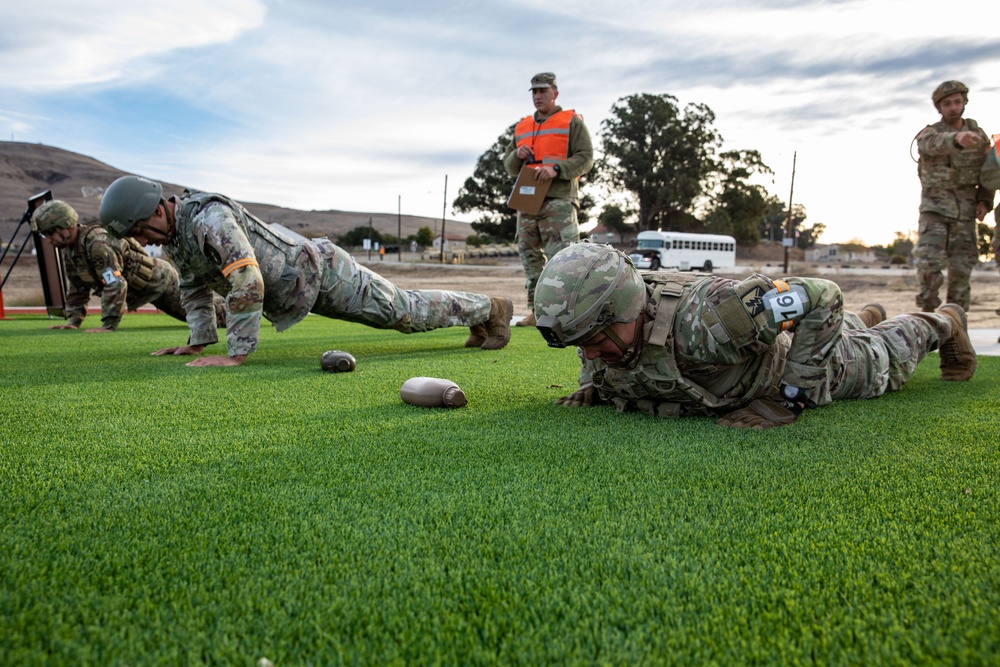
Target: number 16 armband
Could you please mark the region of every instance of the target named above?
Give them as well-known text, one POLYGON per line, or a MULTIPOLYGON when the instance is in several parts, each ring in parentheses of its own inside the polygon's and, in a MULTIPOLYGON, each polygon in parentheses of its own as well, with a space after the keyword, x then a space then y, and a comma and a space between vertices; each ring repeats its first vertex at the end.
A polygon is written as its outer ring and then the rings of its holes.
POLYGON ((769 312, 771 320, 783 331, 791 330, 799 319, 809 310, 810 302, 806 290, 800 285, 792 285, 780 280, 773 280, 774 288, 764 294, 762 298, 765 308, 769 312))

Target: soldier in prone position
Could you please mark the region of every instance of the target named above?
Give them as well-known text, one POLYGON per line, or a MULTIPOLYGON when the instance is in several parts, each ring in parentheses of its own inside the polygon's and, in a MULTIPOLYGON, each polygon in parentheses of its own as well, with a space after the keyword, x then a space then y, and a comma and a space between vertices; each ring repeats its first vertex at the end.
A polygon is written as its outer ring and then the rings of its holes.
POLYGON ((638 410, 661 417, 691 415, 714 416, 722 426, 768 428, 793 423, 804 409, 850 398, 871 398, 902 387, 929 351, 940 351, 942 380, 965 381, 972 378, 978 361, 966 331, 966 315, 959 305, 947 304, 934 313, 901 315, 885 320, 885 310, 876 304, 867 305, 860 314, 844 313, 840 287, 823 279, 789 278, 785 281, 755 275, 743 281, 699 274, 663 272, 640 274, 625 255, 609 246, 581 243, 562 250, 551 259, 540 276, 534 303, 538 329, 551 347, 577 346, 583 363, 579 391, 556 402, 565 406, 582 407, 611 402, 620 410, 638 410))
POLYGON ((218 340, 211 304, 213 291, 226 296, 228 356, 204 356, 187 364, 193 366, 238 366, 257 348, 262 315, 272 322, 280 333, 311 313, 409 333, 459 325, 470 326, 471 332, 464 345, 490 350, 503 348, 510 338, 511 299, 469 293, 437 290, 402 290, 383 277, 357 264, 351 256, 325 238, 298 241, 272 228, 234 201, 218 194, 196 192, 164 198, 161 184, 140 177, 127 175, 111 183, 104 195, 100 210, 101 221, 110 234, 120 238, 131 237, 144 244, 161 245, 179 271, 182 302, 188 312, 190 335, 188 345, 160 350, 152 354, 196 355, 218 340))
MULTIPOLYGON (((61 252, 69 284, 66 307, 69 323, 53 326, 49 329, 78 329, 86 317, 87 305, 93 292, 101 296, 102 327, 86 329, 86 333, 107 333, 117 329, 126 310, 133 311, 148 303, 180 321, 185 321, 185 312, 181 304, 177 271, 166 261, 148 256, 143 247, 131 239, 121 240, 111 237, 99 225, 79 225, 77 212, 67 203, 55 199, 44 204, 35 211, 32 218, 32 229, 48 239, 61 252)), ((225 313, 221 299, 216 306, 224 327, 225 313)))

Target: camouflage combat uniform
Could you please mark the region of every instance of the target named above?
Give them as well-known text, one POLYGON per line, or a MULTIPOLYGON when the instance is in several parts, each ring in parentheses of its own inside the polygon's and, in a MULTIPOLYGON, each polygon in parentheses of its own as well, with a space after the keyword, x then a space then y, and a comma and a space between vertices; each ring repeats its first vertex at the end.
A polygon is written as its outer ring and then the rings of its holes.
MULTIPOLYGON (((568 245, 579 240, 578 208, 579 204, 578 180, 580 176, 590 171, 594 164, 592 140, 581 116, 575 114, 569 124, 569 142, 566 160, 559 161, 560 172, 550 185, 544 204, 537 215, 529 215, 518 211, 516 233, 520 258, 525 272, 529 311, 533 305, 535 286, 547 259, 568 245)), ((506 171, 516 177, 524 163, 516 155, 518 138, 516 135, 508 147, 503 160, 506 171)), ((537 113, 534 118, 538 124, 536 133, 546 132, 545 121, 537 122, 537 113)), ((563 111, 562 107, 556 106, 553 115, 563 111)))
POLYGON ((95 225, 80 225, 76 243, 61 250, 69 286, 66 308, 70 323, 78 327, 85 319, 87 306, 92 292, 101 296, 103 328, 116 330, 126 310, 133 311, 148 303, 177 319, 185 322, 185 312, 181 305, 177 271, 167 262, 150 256, 132 239, 115 240, 102 227, 95 225))
MULTIPOLYGON (((987 156, 980 171, 980 183, 982 187, 995 190, 1000 187, 1000 134, 992 136, 992 144, 987 152, 987 156)), ((990 249, 994 256, 995 261, 1000 265, 1000 210, 995 210, 993 235, 990 249)), ((995 314, 1000 315, 1000 308, 996 308, 995 314)))
POLYGON ((189 314, 190 345, 206 345, 219 341, 210 304, 213 291, 225 295, 228 313, 227 340, 229 356, 246 355, 256 350, 262 316, 271 321, 279 332, 294 325, 310 313, 408 333, 458 325, 471 326, 487 322, 491 307, 488 295, 436 290, 401 290, 386 279, 356 263, 349 254, 326 239, 297 240, 272 228, 234 201, 218 194, 190 193, 178 198, 173 196, 175 235, 163 248, 179 271, 182 302, 189 314))
POLYGON ((661 417, 726 414, 756 399, 775 395, 783 384, 801 389, 810 405, 821 406, 840 399, 875 397, 900 388, 912 375, 919 362, 952 334, 953 321, 941 314, 899 315, 866 330, 858 315, 844 312, 840 287, 828 280, 799 278, 776 281, 758 274, 742 281, 719 277, 667 272, 644 274, 649 300, 645 308, 640 346, 631 362, 621 367, 611 366, 598 359, 584 362, 580 378, 581 389, 593 384, 603 399, 614 403, 619 410, 638 410, 661 417), (789 319, 784 319, 779 310, 766 307, 765 294, 776 288, 787 298, 789 319))
POLYGON ((922 189, 917 243, 913 253, 916 259, 920 285, 916 303, 922 310, 931 312, 941 304, 938 292, 943 283, 942 269, 948 268, 947 302, 957 303, 968 311, 971 300, 971 271, 978 261, 978 237, 976 221, 977 202, 984 202, 992 210, 994 192, 979 185, 979 174, 983 161, 983 147, 989 143, 988 137, 973 119, 964 119, 962 128, 957 130, 942 121, 928 126, 918 134, 916 139, 920 156, 918 170, 922 189), (956 133, 968 130, 978 135, 981 143, 973 148, 962 148, 955 143, 956 133))

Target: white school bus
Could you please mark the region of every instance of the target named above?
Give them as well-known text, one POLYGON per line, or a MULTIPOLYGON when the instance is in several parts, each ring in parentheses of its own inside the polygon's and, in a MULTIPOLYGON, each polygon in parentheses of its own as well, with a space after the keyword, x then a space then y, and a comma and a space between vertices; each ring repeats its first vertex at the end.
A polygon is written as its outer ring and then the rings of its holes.
POLYGON ((735 268, 735 257, 736 243, 734 237, 722 235, 651 231, 641 231, 637 237, 637 247, 629 253, 631 261, 639 269, 657 270, 661 268, 710 272, 717 268, 735 268))

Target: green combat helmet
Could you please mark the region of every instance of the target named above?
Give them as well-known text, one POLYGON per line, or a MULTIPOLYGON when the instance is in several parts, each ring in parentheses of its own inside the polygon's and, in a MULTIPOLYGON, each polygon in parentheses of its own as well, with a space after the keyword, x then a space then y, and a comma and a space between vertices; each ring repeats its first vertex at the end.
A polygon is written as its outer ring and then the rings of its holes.
POLYGON ((162 187, 159 183, 137 176, 123 176, 113 182, 104 193, 100 206, 99 215, 102 225, 115 238, 125 238, 137 222, 147 219, 154 214, 162 198, 162 187))
POLYGON ((561 348, 580 343, 608 328, 612 323, 635 321, 642 312, 647 299, 646 285, 627 256, 610 246, 590 243, 572 244, 555 254, 546 264, 539 278, 535 293, 534 306, 537 323, 536 327, 551 347, 561 348))
POLYGON ((68 204, 59 200, 54 200, 45 203, 34 212, 31 222, 32 229, 40 234, 47 235, 58 229, 67 229, 75 227, 78 221, 78 213, 68 204))
POLYGON ((936 109, 942 99, 956 93, 961 93, 966 103, 968 102, 968 94, 969 90, 966 85, 958 81, 951 80, 943 83, 938 86, 932 94, 932 100, 936 109))

